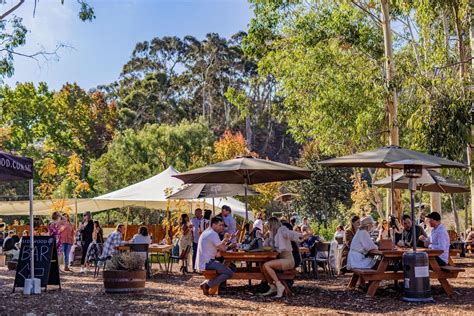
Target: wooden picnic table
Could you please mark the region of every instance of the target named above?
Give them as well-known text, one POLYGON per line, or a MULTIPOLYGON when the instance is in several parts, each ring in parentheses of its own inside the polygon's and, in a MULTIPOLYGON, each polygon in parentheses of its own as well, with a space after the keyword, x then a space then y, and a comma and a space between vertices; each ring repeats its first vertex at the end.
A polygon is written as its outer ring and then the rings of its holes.
MULTIPOLYGON (((354 288, 359 280, 364 284, 368 282, 367 296, 374 296, 382 280, 395 280, 393 281, 403 280, 404 276, 402 271, 398 271, 396 272, 387 270, 390 262, 401 261, 404 253, 412 250, 398 248, 393 250, 375 250, 370 252, 368 256, 381 256, 382 258, 377 264, 374 269, 353 269, 353 275, 349 284, 349 288, 354 288)), ((441 250, 425 249, 421 248, 418 252, 427 252, 429 259, 429 268, 432 270, 429 275, 431 279, 437 279, 440 283, 448 296, 452 296, 453 292, 452 286, 448 283, 448 278, 456 278, 459 272, 463 272, 464 270, 451 265, 440 267, 435 258, 444 252, 441 250)))
MULTIPOLYGON (((231 279, 250 280, 266 280, 260 267, 252 267, 252 263, 263 263, 277 258, 279 252, 271 251, 253 252, 236 251, 232 252, 221 252, 221 255, 224 259, 223 264, 228 268, 232 262, 242 262, 246 263, 246 267, 237 268, 231 279)), ((296 270, 293 270, 277 273, 280 280, 285 287, 285 293, 291 296, 291 292, 285 280, 292 279, 296 276, 296 270)), ((203 276, 208 279, 213 279, 216 275, 216 271, 210 270, 203 271, 203 276)), ((218 287, 210 289, 210 294, 216 294, 218 291, 218 287)))
MULTIPOLYGON (((173 245, 167 245, 151 244, 148 248, 148 253, 151 254, 162 254, 167 255, 165 254, 170 254, 173 247, 173 245)), ((165 264, 165 268, 164 270, 161 264, 161 263, 158 258, 158 264, 160 268, 161 271, 166 271, 166 273, 169 273, 169 264, 165 264)), ((128 251, 130 250, 130 246, 126 244, 125 245, 119 246, 118 249, 120 251, 128 251)), ((150 268, 151 270, 151 266, 150 264, 150 268)))
MULTIPOLYGON (((166 253, 171 251, 173 247, 172 245, 150 245, 148 249, 148 252, 151 253, 166 253)), ((119 246, 118 249, 120 251, 128 251, 130 248, 130 246, 126 244, 125 245, 119 246)))

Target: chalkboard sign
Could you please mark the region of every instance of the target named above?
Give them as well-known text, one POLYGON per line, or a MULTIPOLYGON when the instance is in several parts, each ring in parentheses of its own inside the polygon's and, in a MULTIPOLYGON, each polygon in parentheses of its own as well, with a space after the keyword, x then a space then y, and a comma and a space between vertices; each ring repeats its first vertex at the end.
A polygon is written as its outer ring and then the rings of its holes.
MULTIPOLYGON (((47 288, 47 285, 58 285, 60 289, 59 266, 55 238, 51 236, 34 236, 34 277, 41 280, 41 287, 47 288)), ((30 238, 23 238, 21 244, 20 253, 17 266, 13 292, 16 287, 24 287, 25 279, 30 278, 30 257, 31 253, 30 246, 30 238)))

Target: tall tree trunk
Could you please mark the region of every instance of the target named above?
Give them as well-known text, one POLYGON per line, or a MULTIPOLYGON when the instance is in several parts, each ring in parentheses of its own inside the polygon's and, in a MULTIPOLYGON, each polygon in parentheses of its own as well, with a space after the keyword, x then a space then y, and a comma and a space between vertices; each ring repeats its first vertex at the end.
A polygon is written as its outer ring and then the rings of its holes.
MULTIPOLYGON (((390 24, 389 1, 387 0, 381 0, 382 18, 382 26, 384 39, 385 59, 385 76, 386 86, 388 90, 388 93, 386 101, 386 108, 388 112, 389 136, 389 145, 399 145, 399 135, 397 119, 398 103, 396 87, 391 83, 395 75, 394 62, 392 46, 392 32, 390 24)), ((392 203, 396 208, 391 207, 391 214, 401 214, 401 196, 400 192, 397 192, 392 203)), ((389 190, 388 194, 391 194, 389 190)))
POLYGON ((245 120, 246 126, 246 140, 248 149, 251 151, 253 150, 252 143, 253 134, 252 131, 251 120, 250 115, 247 115, 245 120))
MULTIPOLYGON (((474 157, 474 149, 473 151, 474 143, 474 99, 471 105, 471 141, 469 146, 468 144, 468 157, 470 169, 471 185, 471 226, 474 226, 474 202, 473 204, 474 198, 474 167, 473 163, 474 157)), ((474 14, 472 8, 474 8, 474 0, 471 0, 470 3, 471 10, 470 11, 470 37, 471 53, 471 57, 474 57, 474 14)), ((474 76, 474 59, 471 59, 471 78, 473 78, 474 76)), ((471 80, 471 88, 474 92, 474 85, 471 80)))
POLYGON ((466 57, 466 53, 464 43, 464 33, 461 20, 459 14, 459 3, 456 2, 458 1, 454 1, 453 4, 453 9, 455 25, 455 29, 458 43, 459 64, 459 76, 462 82, 464 83, 465 76, 465 72, 466 64, 465 66, 466 57))

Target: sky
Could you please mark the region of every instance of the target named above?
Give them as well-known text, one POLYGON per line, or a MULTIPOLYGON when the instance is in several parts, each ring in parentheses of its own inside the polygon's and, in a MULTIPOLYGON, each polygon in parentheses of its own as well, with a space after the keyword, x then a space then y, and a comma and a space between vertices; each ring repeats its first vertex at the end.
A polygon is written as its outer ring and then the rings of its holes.
MULTIPOLYGON (((57 90, 67 82, 76 82, 83 88, 87 90, 103 84, 108 84, 118 79, 123 65, 129 60, 136 43, 157 37, 170 36, 182 37, 190 35, 202 40, 207 33, 214 32, 224 37, 229 37, 241 30, 245 31, 252 16, 252 12, 246 0, 90 0, 86 1, 95 9, 96 19, 91 22, 83 22, 78 18, 79 6, 76 0, 65 0, 62 6, 60 0, 39 0, 37 6, 36 13, 33 17, 33 1, 27 1, 14 13, 23 18, 24 23, 30 31, 27 36, 27 44, 17 50, 23 53, 33 53, 41 50, 53 52, 58 44, 64 44, 68 46, 59 50, 59 58, 52 57, 47 61, 42 60, 38 61, 22 57, 15 57, 15 74, 10 78, 5 78, 4 83, 12 86, 19 82, 46 82, 51 89, 57 90)), ((7 0, 4 10, 17 1, 7 0)))

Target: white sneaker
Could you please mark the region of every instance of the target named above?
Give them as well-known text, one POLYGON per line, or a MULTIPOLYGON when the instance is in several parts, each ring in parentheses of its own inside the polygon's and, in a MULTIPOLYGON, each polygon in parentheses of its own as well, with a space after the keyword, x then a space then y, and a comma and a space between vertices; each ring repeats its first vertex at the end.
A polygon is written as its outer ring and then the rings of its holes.
POLYGON ((259 294, 262 296, 268 296, 272 294, 277 293, 277 288, 273 283, 272 285, 271 283, 270 288, 267 292, 259 294))
POLYGON ((284 285, 280 282, 276 282, 277 295, 274 297, 281 298, 283 296, 285 289, 284 285))
POLYGON ((81 267, 80 272, 80 273, 84 273, 88 272, 87 268, 81 267))

